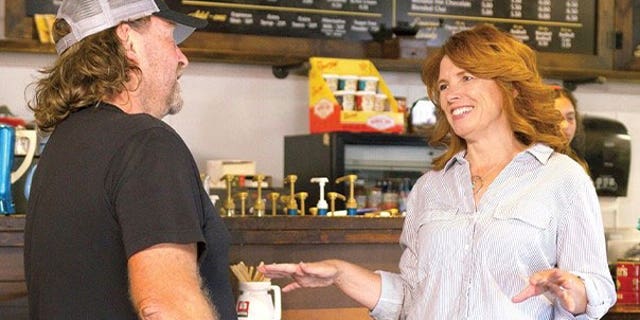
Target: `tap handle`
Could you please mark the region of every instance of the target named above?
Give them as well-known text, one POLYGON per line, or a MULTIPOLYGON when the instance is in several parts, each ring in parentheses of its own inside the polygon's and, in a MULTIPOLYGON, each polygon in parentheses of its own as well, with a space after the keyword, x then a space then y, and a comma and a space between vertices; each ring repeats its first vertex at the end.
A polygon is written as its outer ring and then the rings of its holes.
POLYGON ((235 176, 230 174, 224 174, 220 179, 220 181, 224 181, 226 182, 227 200, 227 201, 231 201, 231 200, 232 194, 231 196, 232 188, 232 183, 235 179, 235 176))
POLYGON ((336 184, 339 183, 344 182, 348 182, 349 192, 349 198, 353 198, 354 196, 354 191, 355 181, 357 180, 358 176, 354 174, 349 174, 351 175, 347 175, 337 178, 336 180, 336 184))
POLYGON ((246 210, 246 200, 248 197, 248 192, 239 192, 237 195, 241 202, 241 216, 245 216, 246 210))
POLYGON ((284 178, 284 183, 287 184, 287 182, 290 186, 290 197, 291 197, 290 201, 289 206, 293 206, 294 205, 290 202, 293 201, 294 204, 295 202, 295 200, 293 199, 295 195, 295 183, 297 179, 297 176, 295 175, 289 175, 284 178))
POLYGON ((336 192, 328 192, 327 195, 330 201, 330 210, 329 215, 333 216, 333 215, 335 211, 335 202, 336 198, 338 198, 344 201, 346 199, 343 195, 336 192))
POLYGON ((308 193, 306 192, 300 192, 296 194, 296 197, 300 199, 300 213, 303 217, 305 214, 305 199, 308 197, 308 193))
POLYGON ((257 187, 256 185, 257 191, 258 199, 261 199, 262 189, 262 183, 265 178, 265 176, 261 174, 257 174, 253 176, 253 181, 257 182, 257 187))
POLYGON ((279 199, 280 195, 278 192, 273 192, 269 194, 270 200, 271 198, 271 203, 272 215, 274 215, 274 217, 277 213, 277 200, 279 199))
POLYGON ((340 183, 346 181, 347 181, 350 183, 352 183, 356 181, 358 177, 358 176, 354 174, 351 174, 347 175, 340 177, 336 179, 336 183, 340 183))
POLYGON ((335 192, 329 192, 328 191, 327 196, 330 200, 340 199, 344 201, 346 200, 346 197, 343 195, 339 193, 335 192))
POLYGON ((292 175, 287 175, 284 179, 284 183, 295 183, 297 180, 297 175, 296 175, 290 174, 292 175))

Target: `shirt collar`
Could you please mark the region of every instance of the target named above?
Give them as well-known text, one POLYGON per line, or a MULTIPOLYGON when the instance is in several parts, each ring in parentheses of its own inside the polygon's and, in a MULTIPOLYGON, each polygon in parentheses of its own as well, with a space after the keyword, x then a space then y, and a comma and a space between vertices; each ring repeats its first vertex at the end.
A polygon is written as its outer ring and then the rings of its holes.
MULTIPOLYGON (((530 154, 542 164, 545 165, 548 161, 554 151, 548 146, 540 143, 536 143, 528 148, 523 152, 516 156, 516 160, 523 157, 527 154, 530 154)), ((449 170, 455 163, 462 164, 468 163, 465 158, 466 154, 466 150, 462 150, 457 153, 446 163, 444 167, 444 171, 449 170)))

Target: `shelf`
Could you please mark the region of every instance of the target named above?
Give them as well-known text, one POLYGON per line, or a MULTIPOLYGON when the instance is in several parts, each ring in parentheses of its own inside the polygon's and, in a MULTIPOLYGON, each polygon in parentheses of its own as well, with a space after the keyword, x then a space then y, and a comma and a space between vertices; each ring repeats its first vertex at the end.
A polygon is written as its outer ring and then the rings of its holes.
MULTIPOLYGON (((258 37, 254 36, 236 36, 237 41, 229 41, 231 36, 227 35, 202 35, 196 34, 182 46, 185 54, 192 61, 275 66, 296 69, 297 74, 306 74, 308 58, 312 56, 336 56, 331 54, 337 46, 344 49, 336 57, 358 57, 376 54, 380 48, 374 42, 360 45, 340 43, 319 40, 315 42, 310 42, 306 39, 258 37), (197 48, 196 43, 202 44, 197 48)), ((540 71, 543 77, 568 81, 582 82, 610 80, 640 81, 640 71, 632 71, 580 68, 571 68, 540 66, 540 71)), ((55 47, 50 44, 42 44, 33 40, 6 40, 0 40, 0 52, 35 53, 55 54, 55 47)), ((386 71, 420 73, 422 59, 387 59, 386 58, 370 58, 380 71, 386 71)), ((639 60, 633 66, 640 66, 639 60)))

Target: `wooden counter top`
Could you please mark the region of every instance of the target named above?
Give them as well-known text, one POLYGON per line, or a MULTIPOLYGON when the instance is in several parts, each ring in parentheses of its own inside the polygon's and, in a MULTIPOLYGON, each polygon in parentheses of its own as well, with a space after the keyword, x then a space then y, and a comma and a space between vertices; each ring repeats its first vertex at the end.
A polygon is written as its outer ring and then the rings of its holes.
POLYGON ((357 217, 290 216, 267 216, 258 218, 253 216, 236 216, 223 218, 232 236, 232 243, 239 245, 285 245, 294 244, 298 245, 309 244, 398 244, 404 220, 402 217, 379 218, 357 217))

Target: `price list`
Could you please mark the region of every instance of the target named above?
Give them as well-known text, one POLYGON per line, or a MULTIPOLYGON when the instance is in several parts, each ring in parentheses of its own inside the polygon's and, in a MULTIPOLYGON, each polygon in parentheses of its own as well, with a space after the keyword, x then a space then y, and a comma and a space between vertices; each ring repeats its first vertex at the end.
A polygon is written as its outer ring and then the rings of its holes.
POLYGON ((479 23, 491 23, 511 34, 538 51, 546 52, 575 53, 592 55, 596 54, 596 16, 597 0, 481 0, 477 1, 455 0, 397 0, 397 21, 418 25, 420 29, 418 36, 427 39, 433 45, 441 44, 446 38, 455 33, 470 28, 479 23))
POLYGON ((389 29, 393 22, 393 6, 396 0, 236 0, 218 1, 202 0, 198 1, 186 0, 166 0, 170 7, 177 8, 183 12, 193 14, 203 18, 207 18, 209 23, 205 31, 278 36, 354 40, 372 40, 371 32, 378 32, 384 24, 389 29))

